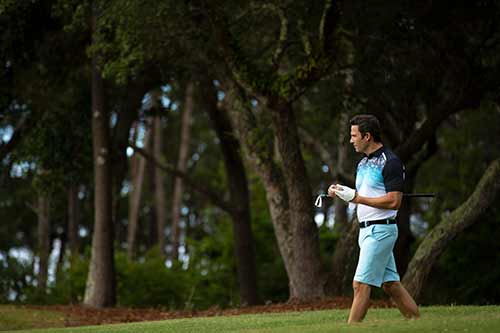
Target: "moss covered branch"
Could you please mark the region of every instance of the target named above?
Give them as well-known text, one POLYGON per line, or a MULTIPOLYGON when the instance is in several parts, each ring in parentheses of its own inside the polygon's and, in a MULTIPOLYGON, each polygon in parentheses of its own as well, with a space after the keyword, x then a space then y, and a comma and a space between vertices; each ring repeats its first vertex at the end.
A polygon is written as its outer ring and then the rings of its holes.
POLYGON ((403 284, 417 301, 420 299, 423 287, 431 270, 438 258, 444 251, 446 247, 459 233, 479 220, 480 215, 484 213, 493 203, 500 189, 500 158, 491 163, 469 198, 460 206, 448 215, 443 217, 442 221, 428 234, 420 245, 410 263, 403 280, 403 284))

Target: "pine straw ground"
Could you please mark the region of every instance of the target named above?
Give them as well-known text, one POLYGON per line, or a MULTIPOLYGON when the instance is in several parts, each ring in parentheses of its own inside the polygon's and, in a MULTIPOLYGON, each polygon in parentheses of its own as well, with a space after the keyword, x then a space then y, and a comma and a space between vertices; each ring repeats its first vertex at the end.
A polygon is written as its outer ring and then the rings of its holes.
MULTIPOLYGON (((289 302, 237 308, 222 309, 216 306, 204 311, 167 311, 159 309, 142 309, 120 308, 98 309, 90 308, 79 305, 62 305, 42 306, 26 305, 25 309, 44 310, 62 313, 64 316, 64 325, 67 327, 109 324, 161 320, 198 317, 224 316, 244 314, 267 313, 277 313, 295 311, 303 311, 337 309, 347 309, 351 306, 352 298, 346 297, 337 297, 309 303, 299 303, 289 302)), ((371 300, 371 307, 386 308, 393 307, 392 303, 388 300, 371 300)))

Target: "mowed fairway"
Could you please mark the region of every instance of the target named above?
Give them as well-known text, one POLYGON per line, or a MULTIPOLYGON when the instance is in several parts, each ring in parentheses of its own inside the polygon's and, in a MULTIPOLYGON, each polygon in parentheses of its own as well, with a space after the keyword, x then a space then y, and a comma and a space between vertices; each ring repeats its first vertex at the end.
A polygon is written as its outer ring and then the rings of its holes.
POLYGON ((186 332, 208 333, 237 332, 281 332, 285 333, 302 332, 420 332, 500 332, 500 306, 452 306, 450 307, 427 307, 421 308, 422 318, 418 320, 404 320, 396 309, 376 309, 370 310, 366 319, 363 323, 349 326, 345 322, 348 314, 348 310, 334 310, 272 314, 266 314, 197 318, 112 325, 46 329, 15 331, 16 332, 90 332, 94 333, 105 332, 173 332, 177 333, 186 332))

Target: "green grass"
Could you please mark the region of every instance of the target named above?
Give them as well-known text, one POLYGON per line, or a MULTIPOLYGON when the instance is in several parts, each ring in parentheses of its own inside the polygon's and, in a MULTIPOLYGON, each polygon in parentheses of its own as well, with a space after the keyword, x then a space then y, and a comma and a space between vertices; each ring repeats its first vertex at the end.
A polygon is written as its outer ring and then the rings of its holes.
POLYGON ((40 311, 16 306, 0 305, 0 331, 16 330, 37 328, 44 327, 64 327, 64 315, 60 313, 45 311, 40 311))
POLYGON ((396 309, 371 309, 363 323, 349 326, 345 323, 348 315, 348 310, 334 310, 293 313, 267 314, 185 319, 100 326, 94 326, 60 329, 61 328, 20 331, 16 332, 90 332, 94 333, 107 332, 133 332, 158 333, 165 332, 180 333, 184 332, 207 333, 239 332, 256 333, 280 332, 284 333, 305 332, 368 332, 372 333, 383 332, 434 332, 500 332, 500 306, 485 306, 481 307, 469 306, 453 306, 449 307, 427 307, 421 308, 422 319, 416 320, 404 320, 396 309))

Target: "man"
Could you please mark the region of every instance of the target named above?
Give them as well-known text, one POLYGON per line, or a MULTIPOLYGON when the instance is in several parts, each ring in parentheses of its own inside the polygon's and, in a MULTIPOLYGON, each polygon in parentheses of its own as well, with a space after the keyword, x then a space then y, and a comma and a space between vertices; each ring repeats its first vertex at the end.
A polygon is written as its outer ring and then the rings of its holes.
POLYGON ((356 190, 338 184, 329 186, 328 195, 332 197, 336 195, 344 201, 357 204, 357 214, 360 227, 358 242, 360 249, 358 264, 353 281, 354 297, 348 321, 350 323, 362 321, 368 309, 371 290, 371 286, 380 287, 391 297, 403 315, 408 318, 419 318, 419 313, 417 305, 401 283, 396 267, 393 250, 398 234, 396 219, 397 212, 401 204, 404 178, 404 166, 398 157, 382 144, 380 134, 380 124, 376 117, 371 115, 358 115, 351 119, 350 141, 357 152, 365 154, 364 158, 358 163, 356 175, 356 190))

